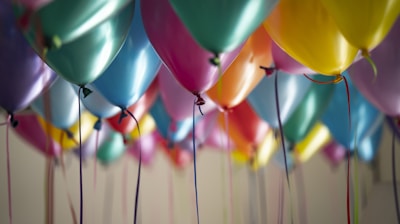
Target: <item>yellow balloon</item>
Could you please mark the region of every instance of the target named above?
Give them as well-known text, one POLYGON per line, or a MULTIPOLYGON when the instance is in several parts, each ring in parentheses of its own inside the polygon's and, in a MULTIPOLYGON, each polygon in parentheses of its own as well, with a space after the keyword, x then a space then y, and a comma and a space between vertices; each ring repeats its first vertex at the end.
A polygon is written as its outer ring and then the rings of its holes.
MULTIPOLYGON (((149 134, 155 130, 156 126, 156 124, 152 116, 148 114, 144 115, 139 121, 139 125, 142 137, 144 135, 145 135, 149 134)), ((140 137, 137 127, 136 127, 129 135, 131 139, 136 140, 140 137)))
POLYGON ((325 126, 320 122, 318 122, 307 135, 302 141, 296 144, 294 150, 295 156, 299 162, 305 162, 315 154, 320 149, 331 141, 331 136, 328 128, 325 126))
MULTIPOLYGON (((72 139, 67 137, 65 130, 62 130, 54 126, 39 116, 37 116, 39 122, 45 132, 47 132, 50 137, 60 144, 63 150, 67 151, 75 148, 79 146, 79 120, 67 130, 72 134, 72 139)), ((86 111, 81 114, 81 138, 83 143, 88 139, 94 128, 94 125, 98 118, 86 111)))
POLYGON ((239 165, 243 165, 247 163, 250 159, 248 155, 242 151, 240 150, 233 150, 231 153, 231 154, 233 161, 234 162, 239 165))
POLYGON ((400 10, 400 0, 320 0, 330 14, 345 37, 351 44, 360 49, 366 54, 380 43, 385 37, 398 17, 400 10))
POLYGON ((267 164, 278 148, 279 144, 280 141, 276 139, 274 133, 273 129, 270 129, 267 134, 263 140, 259 145, 257 148, 254 158, 251 165, 252 169, 256 170, 263 166, 266 166, 267 164))
POLYGON ((339 75, 351 65, 356 56, 358 50, 350 44, 341 33, 333 19, 327 12, 319 0, 280 0, 277 6, 269 17, 265 20, 263 24, 273 40, 285 51, 292 57, 299 62, 317 72, 326 75, 339 75))

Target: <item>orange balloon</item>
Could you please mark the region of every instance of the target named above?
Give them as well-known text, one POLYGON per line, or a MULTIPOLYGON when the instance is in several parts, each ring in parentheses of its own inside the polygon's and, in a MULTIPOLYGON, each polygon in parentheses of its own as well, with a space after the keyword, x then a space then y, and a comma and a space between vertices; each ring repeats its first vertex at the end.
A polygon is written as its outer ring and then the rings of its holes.
POLYGON ((272 62, 271 44, 271 40, 264 28, 261 25, 248 39, 238 56, 220 79, 211 89, 207 91, 207 95, 223 109, 229 109, 237 105, 243 101, 262 79, 265 73, 262 69, 259 68, 260 65, 266 66, 270 66, 272 62))

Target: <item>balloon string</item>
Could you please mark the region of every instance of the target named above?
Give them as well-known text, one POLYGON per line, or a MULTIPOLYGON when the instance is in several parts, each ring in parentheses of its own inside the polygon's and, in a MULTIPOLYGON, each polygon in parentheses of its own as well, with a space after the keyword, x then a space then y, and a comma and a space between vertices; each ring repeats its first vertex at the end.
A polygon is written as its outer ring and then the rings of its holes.
POLYGON ((78 91, 78 110, 79 117, 78 121, 79 129, 79 177, 80 201, 80 224, 83 224, 83 184, 82 165, 82 143, 81 124, 81 108, 80 97, 81 93, 84 88, 84 87, 81 86, 78 91))
MULTIPOLYGON (((358 147, 358 145, 357 136, 355 140, 354 165, 354 182, 353 186, 354 202, 354 214, 353 221, 354 219, 354 224, 358 224, 359 222, 359 187, 358 168, 358 151, 357 153, 358 147)), ((356 132, 357 133, 357 130, 356 128, 356 132)))
POLYGON ((113 202, 114 196, 114 175, 112 172, 108 172, 106 179, 106 183, 103 200, 103 215, 102 219, 104 224, 107 224, 112 223, 112 217, 113 211, 112 213, 113 207, 114 200, 113 202))
POLYGON ((279 183, 279 199, 278 206, 279 204, 278 217, 278 222, 276 223, 282 224, 283 222, 283 206, 284 208, 283 202, 284 198, 283 200, 284 195, 283 190, 284 190, 283 187, 283 177, 281 176, 279 183))
MULTIPOLYGON (((138 223, 137 222, 138 203, 139 199, 140 188, 141 174, 142 156, 142 150, 141 141, 139 141, 139 158, 138 171, 136 189, 135 201, 134 214, 134 224, 138 223)), ((135 116, 128 110, 126 108, 125 110, 136 123, 137 129, 138 129, 139 139, 141 138, 141 133, 139 123, 135 116)))
POLYGON ((193 165, 194 183, 195 196, 197 221, 197 224, 200 224, 199 212, 198 199, 197 179, 197 169, 196 158, 196 154, 195 135, 195 106, 198 105, 198 99, 195 99, 193 106, 193 122, 192 135, 193 153, 193 161, 194 159, 193 165))
MULTIPOLYGON (((230 208, 231 222, 229 223, 233 224, 234 219, 233 212, 233 207, 234 203, 233 198, 233 184, 232 165, 232 160, 231 155, 229 150, 230 146, 230 143, 228 135, 227 136, 227 152, 228 162, 229 180, 229 194, 230 208)), ((229 115, 227 111, 224 112, 225 119, 225 123, 226 133, 229 133, 229 115)))
POLYGON ((94 193, 96 192, 97 184, 97 154, 99 146, 99 140, 100 130, 97 130, 96 137, 95 148, 94 165, 94 177, 93 181, 94 193))
POLYGON ((297 181, 298 189, 300 193, 299 196, 298 204, 300 212, 300 219, 301 223, 306 224, 308 223, 307 214, 307 199, 305 186, 304 179, 303 170, 302 166, 298 166, 297 169, 297 173, 296 177, 297 181))
POLYGON ((347 175, 346 192, 346 198, 347 216, 347 223, 350 224, 351 224, 350 204, 350 185, 349 187, 350 181, 350 151, 348 151, 347 165, 347 175))
POLYGON ((123 219, 123 223, 127 223, 128 218, 127 215, 128 214, 127 209, 127 188, 128 182, 127 184, 128 174, 128 165, 127 160, 125 160, 123 168, 122 181, 122 207, 123 219))
MULTIPOLYGON (((221 194, 222 200, 224 203, 226 200, 226 196, 225 192, 226 188, 226 175, 225 166, 224 162, 225 162, 223 153, 222 155, 221 153, 221 159, 220 157, 221 164, 220 168, 221 176, 221 185, 222 191, 223 193, 221 194)), ((227 210, 226 206, 223 206, 223 223, 227 224, 228 223, 227 218, 227 210)), ((228 133, 227 131, 226 133, 228 133)))
POLYGON ((169 218, 170 224, 174 224, 175 222, 174 217, 174 194, 173 177, 172 168, 170 165, 169 170, 169 179, 168 183, 169 199, 169 218))
POLYGON ((7 121, 8 119, 8 121, 6 125, 6 152, 7 170, 7 174, 8 192, 8 202, 9 220, 9 224, 12 224, 13 222, 12 202, 12 198, 11 181, 11 175, 10 162, 9 135, 9 128, 11 123, 12 117, 11 113, 10 115, 9 113, 7 121))
POLYGON ((398 224, 400 224, 400 209, 398 196, 397 183, 396 167, 395 146, 396 145, 395 138, 395 133, 393 130, 392 135, 392 175, 393 183, 394 199, 396 211, 397 221, 398 224))
POLYGON ((261 213, 260 211, 261 219, 261 223, 267 223, 267 212, 266 195, 265 176, 264 167, 261 167, 257 174, 258 176, 258 184, 259 196, 260 200, 259 201, 260 207, 261 213))
POLYGON ((54 223, 54 171, 53 160, 52 158, 48 158, 46 163, 47 177, 45 191, 46 189, 46 204, 47 208, 46 213, 46 223, 50 224, 54 223))
POLYGON ((69 190, 68 184, 68 180, 67 178, 65 165, 64 160, 64 153, 62 150, 61 155, 60 161, 63 177, 64 183, 65 183, 67 198, 71 215, 73 220, 73 223, 76 224, 78 223, 77 218, 77 217, 74 206, 72 200, 71 194, 69 190))

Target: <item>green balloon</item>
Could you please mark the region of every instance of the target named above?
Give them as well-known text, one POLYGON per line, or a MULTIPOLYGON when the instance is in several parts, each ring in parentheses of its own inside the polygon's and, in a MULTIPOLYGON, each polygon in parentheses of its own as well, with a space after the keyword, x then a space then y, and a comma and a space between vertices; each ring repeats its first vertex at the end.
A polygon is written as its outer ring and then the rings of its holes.
POLYGON ((120 133, 114 132, 113 131, 99 148, 97 154, 97 159, 103 163, 104 164, 108 164, 112 162, 113 162, 121 157, 125 151, 125 146, 123 137, 120 133))
MULTIPOLYGON (((308 91, 304 97, 302 101, 284 125, 283 127, 284 135, 290 142, 295 143, 300 141, 305 138, 308 133, 316 123, 321 117, 328 105, 333 95, 334 90, 336 84, 324 84, 312 83, 308 91)), ((313 79, 321 81, 327 81, 332 80, 332 77, 318 75, 313 77, 313 79)))
POLYGON ((178 16, 182 21, 196 41, 204 48, 218 55, 219 53, 232 51, 245 41, 261 24, 270 13, 275 6, 278 0, 194 0, 170 0, 171 4, 178 16))
MULTIPOLYGON (((38 54, 42 55, 47 64, 60 75, 69 81, 81 86, 92 82, 106 69, 115 57, 125 40, 132 21, 135 5, 134 0, 55 0, 34 12, 30 17, 28 25, 23 31, 28 41, 38 54)), ((27 12, 23 6, 19 5, 14 6, 17 17, 22 18, 27 12)))

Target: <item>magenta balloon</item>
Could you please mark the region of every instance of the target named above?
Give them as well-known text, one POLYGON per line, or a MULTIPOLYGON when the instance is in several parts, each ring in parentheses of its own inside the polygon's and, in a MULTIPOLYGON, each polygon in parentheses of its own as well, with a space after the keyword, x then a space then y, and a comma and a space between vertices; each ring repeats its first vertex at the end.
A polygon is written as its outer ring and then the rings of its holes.
POLYGON ((347 151, 345 147, 338 143, 334 140, 333 140, 323 148, 322 152, 323 154, 329 161, 333 166, 337 166, 338 165, 345 159, 347 151))
POLYGON ((299 75, 308 74, 315 74, 317 73, 307 67, 298 62, 281 49, 276 43, 272 42, 272 46, 271 51, 272 49, 272 55, 273 59, 276 69, 283 71, 286 73, 293 74, 301 74, 299 75))
MULTIPOLYGON (((166 110, 173 120, 179 121, 193 116, 193 104, 195 99, 192 93, 182 87, 168 69, 163 65, 159 71, 158 76, 158 81, 160 93, 166 110)), ((207 103, 201 107, 203 113, 205 114, 212 110, 216 108, 216 104, 212 101, 208 99, 206 95, 203 97, 207 103)), ((199 116, 201 114, 197 108, 195 111, 195 116, 199 116)))
POLYGON ((218 110, 214 110, 203 117, 196 125, 196 138, 201 145, 215 149, 222 150, 231 150, 235 148, 234 143, 227 134, 218 124, 217 118, 220 112, 218 110), (229 149, 227 142, 229 139, 229 149))
POLYGON ((142 136, 137 140, 133 143, 128 146, 127 149, 128 154, 136 158, 137 159, 139 159, 139 151, 141 145, 142 155, 142 162, 146 165, 147 165, 151 163, 153 158, 154 158, 155 152, 158 146, 158 144, 161 140, 161 136, 159 135, 157 131, 152 132, 152 133, 142 136))
MULTIPOLYGON (((218 78, 218 69, 208 61, 215 56, 199 46, 189 33, 175 13, 170 5, 169 0, 147 0, 141 2, 141 9, 144 26, 150 41, 162 60, 167 66, 178 81, 189 91, 193 93, 202 93, 206 91, 214 85, 218 78)), ((241 47, 229 53, 221 54, 220 58, 223 72, 229 66, 236 57, 240 51, 241 47)))
POLYGON ((47 156, 54 157, 52 156, 57 156, 61 153, 61 148, 59 144, 50 137, 51 136, 47 137, 45 130, 41 126, 37 118, 37 115, 33 113, 29 113, 25 114, 16 114, 15 119, 19 122, 18 126, 14 128, 15 132, 23 139, 30 144, 36 149, 40 152, 47 156))
POLYGON ((42 93, 43 89, 49 86, 54 81, 56 77, 55 73, 50 70, 34 51, 17 28, 11 5, 11 1, 0 1, 0 107, 2 107, 10 114, 28 107, 33 100, 42 93))
POLYGON ((371 56, 376 65, 378 73, 375 81, 374 78, 374 73, 370 64, 364 59, 359 61, 350 67, 348 71, 354 84, 365 97, 382 112, 388 115, 395 116, 400 115, 400 86, 399 88, 400 80, 400 19, 398 19, 387 36, 382 43, 371 52, 371 56))

